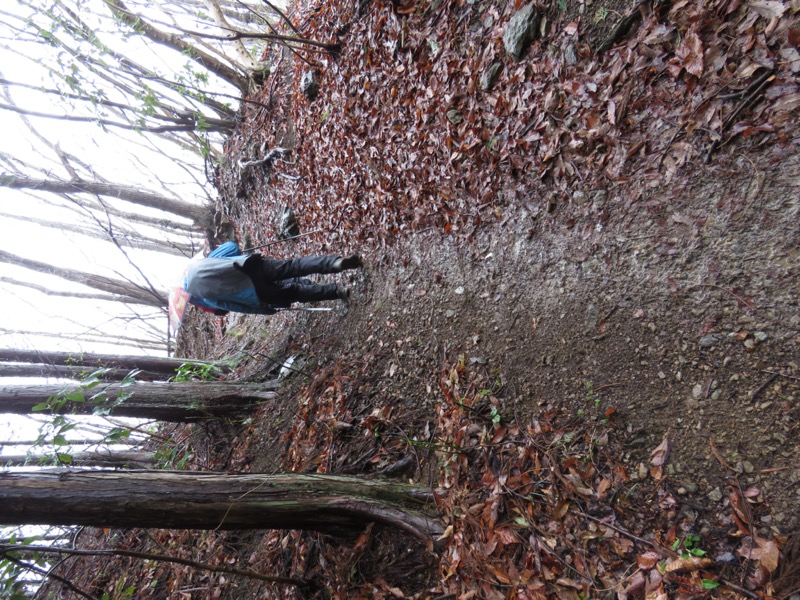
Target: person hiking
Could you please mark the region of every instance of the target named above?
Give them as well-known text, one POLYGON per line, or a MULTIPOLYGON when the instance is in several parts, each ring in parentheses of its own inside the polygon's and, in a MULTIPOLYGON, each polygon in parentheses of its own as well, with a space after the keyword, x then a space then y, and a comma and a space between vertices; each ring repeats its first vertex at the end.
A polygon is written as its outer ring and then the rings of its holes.
POLYGON ((189 302, 197 306, 220 316, 232 312, 255 314, 272 314, 297 302, 315 302, 340 299, 347 300, 350 293, 348 288, 334 284, 318 284, 306 279, 306 275, 339 273, 345 270, 362 268, 363 262, 357 254, 346 257, 329 255, 309 256, 286 259, 273 259, 257 253, 244 255, 234 242, 227 242, 210 253, 208 257, 190 262, 184 281, 184 290, 190 294, 189 302))

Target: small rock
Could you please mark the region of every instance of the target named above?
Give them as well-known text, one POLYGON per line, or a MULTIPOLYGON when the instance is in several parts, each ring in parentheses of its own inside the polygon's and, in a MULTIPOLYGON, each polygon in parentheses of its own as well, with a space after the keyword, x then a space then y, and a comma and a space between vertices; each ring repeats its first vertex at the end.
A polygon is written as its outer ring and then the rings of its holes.
POLYGON ((688 493, 694 493, 698 491, 698 486, 696 483, 689 481, 685 482, 684 482, 682 487, 685 488, 688 493))
POLYGON ((716 335, 709 335, 701 337, 697 344, 702 348, 707 348, 711 347, 715 345, 720 342, 720 337, 716 335))
POLYGON ((301 370, 305 361, 297 355, 290 355, 281 366, 278 376, 279 379, 285 379, 301 370))
POLYGON ((459 110, 452 109, 447 111, 446 115, 449 122, 454 125, 457 125, 463 122, 464 120, 463 116, 459 110))
POLYGON ((317 96, 320 88, 318 75, 316 71, 310 70, 304 73, 301 80, 300 86, 303 93, 309 101, 313 101, 317 96))
POLYGON ((586 193, 582 191, 574 191, 572 197, 573 203, 579 206, 583 205, 587 202, 588 198, 586 193))
POLYGON ((513 15, 506 27, 503 36, 504 45, 507 51, 517 62, 521 57, 525 50, 537 37, 540 18, 540 13, 533 4, 529 4, 518 11, 513 15))
POLYGON ((768 337, 766 333, 762 331, 756 331, 754 335, 755 339, 759 342, 763 342, 767 340, 767 336, 768 337))
POLYGON ((295 214, 291 207, 284 207, 280 212, 278 217, 277 232, 277 237, 280 239, 288 239, 299 235, 300 231, 295 214))
POLYGON ((564 50, 564 59, 566 64, 571 65, 575 65, 577 62, 577 56, 574 44, 568 44, 564 50))
POLYGON ((710 493, 709 491, 708 498, 713 502, 717 502, 721 500, 722 498, 722 493, 719 488, 720 487, 715 487, 710 493))
POLYGON ((754 469, 754 468, 753 464, 748 461, 743 461, 742 463, 742 467, 744 471, 744 472, 748 474, 753 473, 754 469))
POLYGON ((481 88, 485 91, 487 91, 493 87, 498 80, 503 69, 503 64, 499 62, 495 62, 486 69, 481 76, 480 81, 481 88))
POLYGON ((722 563, 731 563, 737 560, 733 554, 729 552, 726 552, 719 555, 715 559, 716 561, 722 563))
POLYGON ((698 400, 702 397, 703 393, 703 387, 701 384, 697 384, 693 387, 692 391, 692 395, 693 399, 698 400))
POLYGON ((596 328, 599 316, 597 308, 593 304, 589 304, 587 311, 587 320, 586 318, 587 326, 588 331, 592 331, 596 328))
POLYGON ((590 197, 592 201, 596 207, 601 208, 605 205, 608 197, 607 191, 602 189, 590 192, 590 197))
POLYGON ((463 295, 465 290, 463 286, 457 286, 459 287, 455 288, 454 293, 457 295, 463 295))

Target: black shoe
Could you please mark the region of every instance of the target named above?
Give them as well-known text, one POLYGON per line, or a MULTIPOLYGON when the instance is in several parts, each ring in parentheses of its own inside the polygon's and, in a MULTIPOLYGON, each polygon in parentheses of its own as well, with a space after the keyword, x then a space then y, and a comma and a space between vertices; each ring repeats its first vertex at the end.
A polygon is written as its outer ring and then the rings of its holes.
POLYGON ((337 271, 349 270, 356 269, 363 267, 363 262, 361 258, 357 255, 353 255, 343 258, 339 258, 335 261, 334 266, 337 271))
POLYGON ((345 287, 346 286, 337 285, 336 294, 338 299, 345 300, 345 301, 349 300, 351 292, 349 288, 345 287))

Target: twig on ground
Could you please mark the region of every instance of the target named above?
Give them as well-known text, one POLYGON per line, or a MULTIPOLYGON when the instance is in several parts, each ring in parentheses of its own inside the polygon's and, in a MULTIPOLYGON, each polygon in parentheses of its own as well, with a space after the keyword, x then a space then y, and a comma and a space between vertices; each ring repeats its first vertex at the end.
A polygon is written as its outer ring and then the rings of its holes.
POLYGON ((749 301, 743 298, 731 291, 725 288, 715 284, 695 284, 685 289, 687 292, 700 287, 706 287, 720 290, 732 296, 739 302, 745 305, 749 310, 755 310, 756 307, 749 301))
POLYGON ((751 400, 755 400, 776 378, 781 374, 777 373, 772 373, 768 379, 757 388, 751 392, 750 397, 751 400))
POLYGON ((789 375, 784 373, 776 372, 765 370, 761 370, 760 372, 772 375, 774 374, 774 375, 797 381, 800 381, 800 377, 797 377, 789 375))
POLYGON ((760 98, 766 88, 775 78, 775 72, 773 68, 765 72, 750 85, 746 90, 744 98, 729 116, 725 120, 722 124, 718 133, 719 138, 712 143, 705 157, 705 163, 709 163, 714 152, 731 140, 733 135, 723 141, 723 133, 737 120, 741 113, 755 104, 760 98))
POLYGON ((679 558, 679 554, 670 548, 657 544, 657 543, 635 535, 625 530, 596 517, 579 511, 574 511, 581 517, 586 518, 615 531, 633 540, 649 546, 659 551, 663 551, 671 557, 674 558, 679 558))
POLYGON ((720 453, 717 448, 715 439, 711 436, 709 439, 709 445, 712 453, 721 465, 726 469, 732 472, 735 472, 735 470, 720 453))
POLYGON ((597 53, 602 53, 608 50, 620 39, 627 34, 630 29, 635 22, 642 18, 640 8, 649 0, 639 0, 632 10, 619 21, 604 40, 600 44, 597 49, 597 53))
POLYGON ((723 585, 738 593, 754 599, 762 598, 763 597, 750 591, 725 579, 718 579, 717 581, 723 585))
POLYGON ((627 384, 623 383, 613 383, 609 384, 605 384, 597 387, 593 389, 594 393, 602 391, 606 389, 621 387, 623 387, 627 384))

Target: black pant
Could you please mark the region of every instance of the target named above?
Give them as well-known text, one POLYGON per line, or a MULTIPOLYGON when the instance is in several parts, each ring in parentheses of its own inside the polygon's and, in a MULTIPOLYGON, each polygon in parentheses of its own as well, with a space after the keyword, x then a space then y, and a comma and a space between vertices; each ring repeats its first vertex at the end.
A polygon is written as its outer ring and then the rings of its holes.
POLYGON ((277 307, 287 307, 296 302, 313 302, 338 299, 337 286, 333 284, 317 284, 301 277, 313 274, 324 274, 340 272, 333 265, 339 257, 330 255, 302 257, 283 260, 271 259, 255 253, 245 261, 242 269, 252 280, 259 298, 263 303, 277 307))

